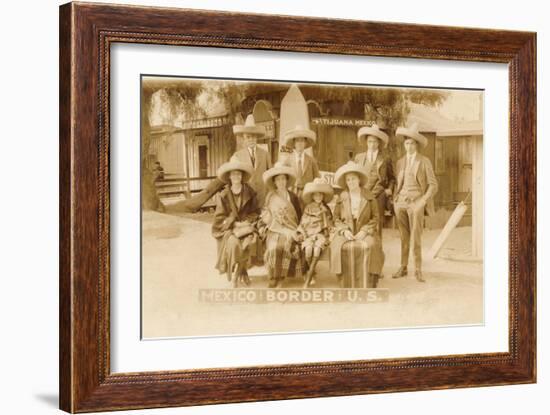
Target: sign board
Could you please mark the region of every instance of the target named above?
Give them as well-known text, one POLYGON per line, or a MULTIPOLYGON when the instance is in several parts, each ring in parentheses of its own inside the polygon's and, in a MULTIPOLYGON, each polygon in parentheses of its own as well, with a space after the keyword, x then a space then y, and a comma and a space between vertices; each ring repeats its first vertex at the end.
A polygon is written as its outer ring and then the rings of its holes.
POLYGON ((198 293, 199 295, 199 301, 213 303, 240 303, 244 304, 285 303, 353 303, 362 304, 387 302, 389 297, 389 289, 385 288, 331 289, 233 289, 200 289, 198 293))
POLYGON ((372 126, 373 122, 371 121, 359 119, 330 118, 324 117, 320 118, 311 118, 311 125, 334 126, 348 126, 353 127, 372 126))

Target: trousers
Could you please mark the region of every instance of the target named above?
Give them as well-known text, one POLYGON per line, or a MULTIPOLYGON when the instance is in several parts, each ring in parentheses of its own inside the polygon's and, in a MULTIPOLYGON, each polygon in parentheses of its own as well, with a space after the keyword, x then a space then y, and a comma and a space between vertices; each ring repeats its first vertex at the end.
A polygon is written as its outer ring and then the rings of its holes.
POLYGON ((401 267, 408 267, 410 249, 412 244, 413 257, 416 270, 421 270, 422 262, 422 248, 421 244, 422 232, 424 225, 424 217, 425 205, 417 202, 418 198, 410 198, 399 195, 394 205, 395 216, 400 234, 401 242, 401 267))

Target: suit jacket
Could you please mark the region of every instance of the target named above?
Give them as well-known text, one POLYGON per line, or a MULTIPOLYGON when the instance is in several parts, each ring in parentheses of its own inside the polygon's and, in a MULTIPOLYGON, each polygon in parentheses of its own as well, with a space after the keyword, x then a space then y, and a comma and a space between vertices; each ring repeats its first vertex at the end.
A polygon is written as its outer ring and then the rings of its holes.
POLYGON ((250 179, 249 184, 257 194, 258 202, 261 206, 263 204, 265 197, 265 187, 262 176, 265 171, 271 168, 271 160, 267 151, 256 145, 255 159, 255 163, 253 163, 248 148, 244 148, 234 153, 235 158, 242 162, 248 163, 253 167, 254 171, 250 179))
MULTIPOLYGON (((437 193, 438 187, 438 183, 430 160, 426 157, 416 152, 415 160, 413 166, 415 174, 416 180, 421 189, 423 196, 427 199, 425 211, 429 216, 433 216, 435 212, 433 197, 437 193)), ((404 176, 406 164, 406 155, 399 160, 398 161, 396 166, 397 176, 397 183, 394 197, 396 198, 401 190, 404 182, 404 176)))
MULTIPOLYGON (((315 178, 320 177, 317 161, 312 157, 306 153, 303 154, 304 160, 303 159, 302 177, 297 177, 296 184, 297 189, 303 189, 306 183, 312 182, 315 178)), ((296 156, 293 152, 288 159, 290 166, 294 168, 296 172, 298 171, 297 167, 296 156)))
MULTIPOLYGON (((378 151, 377 157, 375 161, 376 168, 379 178, 372 189, 369 189, 376 198, 386 189, 390 189, 393 191, 395 184, 395 178, 391 159, 385 155, 378 151)), ((366 166, 367 162, 367 152, 356 154, 355 161, 356 163, 362 166, 366 166)))

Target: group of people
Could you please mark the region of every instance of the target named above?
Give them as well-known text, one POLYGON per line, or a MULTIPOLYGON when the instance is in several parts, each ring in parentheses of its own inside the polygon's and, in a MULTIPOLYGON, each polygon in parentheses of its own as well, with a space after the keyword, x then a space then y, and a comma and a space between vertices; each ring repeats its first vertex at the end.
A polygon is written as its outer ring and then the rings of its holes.
POLYGON ((316 133, 299 125, 284 134, 283 145, 293 151, 286 159, 271 166, 269 154, 256 143, 266 132, 255 124, 253 116, 249 114, 244 125, 233 126, 234 135, 242 137, 246 146, 218 169, 218 178, 227 184, 218 197, 212 231, 218 242, 217 270, 226 274, 233 287, 250 284, 248 270, 254 263, 263 262, 267 269, 270 288, 279 287, 287 277, 303 277, 305 287, 315 284, 315 267, 323 253, 329 250, 330 269, 338 278, 341 287, 376 288, 382 275, 385 258, 382 242, 382 231, 387 198, 392 198, 397 223, 401 237, 401 265, 392 278, 401 278, 408 275, 409 249, 413 246, 416 281, 424 282, 422 271, 421 238, 425 213, 434 214, 433 198, 438 186, 430 160, 418 152, 418 148, 427 146, 427 140, 415 126, 397 128, 396 135, 403 138, 406 155, 397 162, 395 176, 391 159, 382 152, 389 142, 389 136, 375 125, 358 129, 358 140, 366 140, 367 150, 339 168, 334 175, 334 182, 342 191, 335 197, 332 186, 321 179, 316 159, 305 151, 316 144, 316 133))

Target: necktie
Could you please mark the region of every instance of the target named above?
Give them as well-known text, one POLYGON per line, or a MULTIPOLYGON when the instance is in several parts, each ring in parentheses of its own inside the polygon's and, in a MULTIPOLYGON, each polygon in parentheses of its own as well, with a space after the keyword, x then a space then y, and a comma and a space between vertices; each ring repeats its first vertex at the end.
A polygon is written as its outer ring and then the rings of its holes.
POLYGON ((407 169, 408 171, 411 167, 412 169, 413 156, 409 156, 411 155, 407 156, 407 169))
POLYGON ((300 180, 303 174, 302 161, 302 157, 301 153, 298 157, 297 168, 297 175, 300 180))
POLYGON ((250 151, 250 155, 253 167, 255 167, 255 148, 252 148, 250 151))

